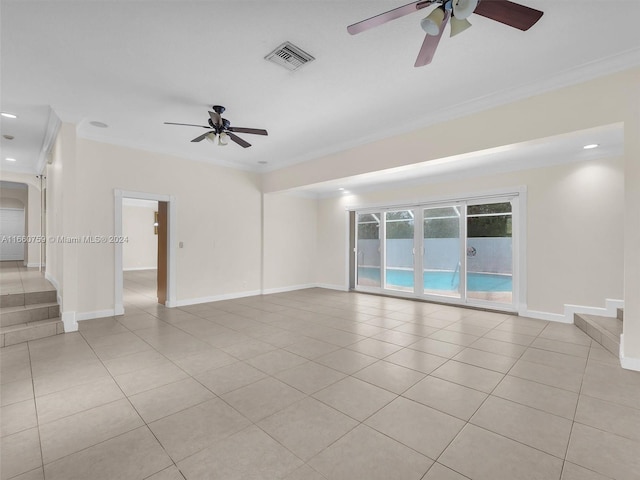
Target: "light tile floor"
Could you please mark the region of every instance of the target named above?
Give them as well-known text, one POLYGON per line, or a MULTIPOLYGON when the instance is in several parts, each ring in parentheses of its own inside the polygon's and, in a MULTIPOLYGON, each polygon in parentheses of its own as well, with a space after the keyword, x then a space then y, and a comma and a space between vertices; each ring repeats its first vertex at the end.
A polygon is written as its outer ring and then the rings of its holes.
POLYGON ((0 293, 5 294, 28 293, 33 292, 54 290, 54 288, 48 281, 44 279, 44 273, 35 268, 28 268, 20 261, 0 261, 0 293))
POLYGON ((126 292, 126 316, 81 322, 80 331, 1 349, 2 479, 37 480, 163 479, 410 480, 500 480, 537 479, 546 480, 639 479, 640 471, 640 373, 622 370, 616 359, 573 326, 413 301, 316 289, 168 309, 154 303, 152 285, 139 273, 126 292))

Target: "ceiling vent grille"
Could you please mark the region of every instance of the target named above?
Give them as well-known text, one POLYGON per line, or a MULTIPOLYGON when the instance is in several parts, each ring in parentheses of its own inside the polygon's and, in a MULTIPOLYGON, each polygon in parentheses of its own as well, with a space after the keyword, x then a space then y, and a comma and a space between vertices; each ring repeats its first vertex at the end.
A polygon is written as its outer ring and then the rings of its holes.
POLYGON ((295 71, 307 63, 308 63, 316 59, 315 58, 298 47, 289 42, 285 42, 279 46, 265 57, 265 59, 283 67, 291 71, 295 71))

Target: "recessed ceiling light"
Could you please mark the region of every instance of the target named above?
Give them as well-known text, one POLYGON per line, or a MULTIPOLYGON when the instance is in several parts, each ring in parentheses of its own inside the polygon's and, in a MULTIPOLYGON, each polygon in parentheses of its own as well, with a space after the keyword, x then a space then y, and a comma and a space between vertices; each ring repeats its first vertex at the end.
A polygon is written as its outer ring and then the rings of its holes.
POLYGON ((3 138, 5 138, 7 140, 13 140, 15 137, 13 135, 5 134, 4 133, 3 138))
POLYGON ((3 117, 7 118, 16 119, 17 117, 17 115, 11 113, 5 112, 1 112, 0 115, 3 117))
POLYGON ((346 190, 342 187, 341 187, 337 190, 342 191, 346 190))
POLYGON ((256 163, 263 165, 265 165, 269 163, 266 161, 259 161, 256 163))
POLYGON ((15 158, 7 157, 6 156, 5 160, 11 162, 16 162, 16 159, 15 158))
POLYGON ((586 145, 582 148, 587 150, 589 149, 593 149, 599 147, 599 144, 590 144, 586 145))
POLYGON ((90 124, 91 125, 95 127, 102 128, 108 128, 108 125, 105 123, 98 121, 91 121, 90 124))

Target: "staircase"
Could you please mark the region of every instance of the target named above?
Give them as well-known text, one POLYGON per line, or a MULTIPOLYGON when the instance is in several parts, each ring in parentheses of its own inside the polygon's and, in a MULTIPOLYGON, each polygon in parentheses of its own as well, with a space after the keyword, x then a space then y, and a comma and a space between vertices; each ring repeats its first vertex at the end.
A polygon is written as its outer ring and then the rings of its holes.
POLYGON ((0 347, 3 347, 64 333, 63 324, 59 317, 59 306, 57 302, 57 294, 55 290, 44 290, 31 292, 2 294, 0 298, 0 347))
POLYGON ((622 332, 624 314, 623 309, 617 309, 617 317, 612 317, 584 314, 574 314, 574 324, 594 340, 618 358, 620 350, 620 336, 622 332))

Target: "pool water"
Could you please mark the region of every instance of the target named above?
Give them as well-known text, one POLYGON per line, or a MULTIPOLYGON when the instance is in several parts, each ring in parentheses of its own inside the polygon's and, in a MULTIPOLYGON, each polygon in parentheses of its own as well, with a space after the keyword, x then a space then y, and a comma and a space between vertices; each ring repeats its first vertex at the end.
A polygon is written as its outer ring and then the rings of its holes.
MULTIPOLYGON (((512 276, 496 274, 469 272, 467 276, 467 291, 474 292, 512 292, 512 276)), ((425 271, 423 275, 424 289, 435 291, 448 291, 457 290, 459 285, 459 272, 431 271, 425 271)), ((386 270, 386 284, 401 287, 414 287, 414 272, 410 270, 390 269, 386 270)), ((358 284, 380 285, 380 269, 375 267, 358 267, 358 284)))

